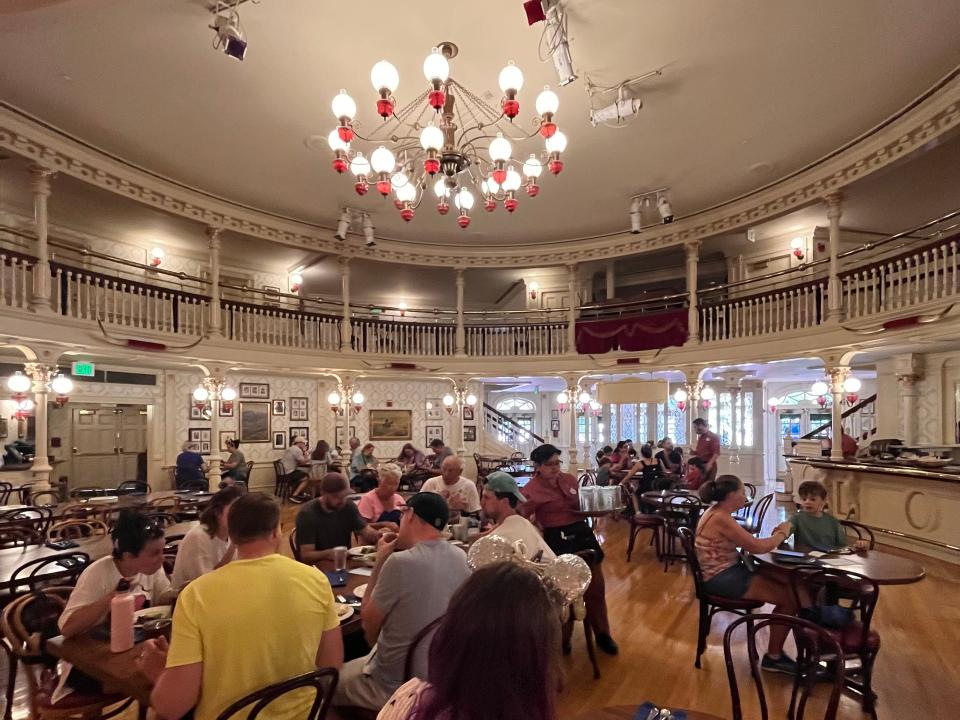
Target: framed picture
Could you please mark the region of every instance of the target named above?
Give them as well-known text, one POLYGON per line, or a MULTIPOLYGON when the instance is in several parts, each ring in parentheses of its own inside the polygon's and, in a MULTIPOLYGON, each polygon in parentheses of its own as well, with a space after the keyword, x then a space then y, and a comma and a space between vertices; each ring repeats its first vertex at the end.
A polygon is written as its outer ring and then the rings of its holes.
POLYGON ((269 384, 265 383, 239 383, 239 397, 242 399, 269 399, 270 395, 269 384))
POLYGON ((462 409, 462 419, 465 421, 474 421, 475 418, 474 409, 473 407, 465 405, 462 409))
POLYGON ((211 451, 211 434, 212 432, 210 428, 188 428, 188 441, 196 445, 198 452, 202 455, 209 455, 211 451))
POLYGON ((265 305, 274 306, 279 305, 280 295, 280 288, 275 286, 267 286, 266 284, 263 288, 263 297, 265 305))
POLYGON ((347 427, 343 425, 338 424, 336 428, 335 438, 335 446, 344 449, 348 448, 348 439, 346 436, 347 427))
POLYGON ((555 433, 559 433, 560 429, 560 423, 559 419, 551 420, 551 431, 555 433))
POLYGON ((272 401, 272 416, 284 416, 286 413, 286 401, 281 399, 276 399, 272 401))
POLYGON ((291 426, 288 430, 289 439, 291 445, 293 439, 298 436, 303 436, 306 440, 309 451, 310 445, 310 436, 309 427, 295 427, 291 426))
POLYGON ((429 448, 432 441, 436 439, 443 441, 443 425, 427 425, 426 430, 425 447, 429 448))
POLYGON ((230 431, 219 431, 219 448, 222 453, 227 451, 226 445, 227 441, 235 441, 237 436, 237 432, 232 430, 230 431))
POLYGON ((231 401, 231 402, 222 401, 218 403, 218 417, 222 417, 233 418, 235 415, 235 403, 231 401))
POLYGON ((211 419, 212 410, 209 402, 201 404, 198 404, 191 395, 189 403, 189 420, 208 421, 211 419))
POLYGON ((239 438, 242 443, 267 443, 271 441, 270 426, 270 420, 271 402, 251 402, 240 402, 239 433, 239 438))
POLYGON ((273 441, 272 445, 273 449, 285 450, 287 446, 286 441, 286 434, 282 431, 274 431, 273 434, 273 441))
POLYGON ((290 403, 290 421, 308 421, 308 398, 304 397, 291 397, 289 401, 290 403))
POLYGON ((475 425, 463 425, 463 436, 464 442, 476 442, 477 438, 476 427, 475 425))
POLYGON ((560 414, 558 409, 554 409, 552 410, 551 411, 551 419, 554 420, 559 420, 560 414))
POLYGON ((412 440, 412 410, 401 410, 392 409, 388 410, 369 410, 369 440, 373 441, 380 440, 412 440))
POLYGON ((425 402, 425 416, 427 421, 440 421, 443 417, 443 408, 441 398, 427 398, 425 402))

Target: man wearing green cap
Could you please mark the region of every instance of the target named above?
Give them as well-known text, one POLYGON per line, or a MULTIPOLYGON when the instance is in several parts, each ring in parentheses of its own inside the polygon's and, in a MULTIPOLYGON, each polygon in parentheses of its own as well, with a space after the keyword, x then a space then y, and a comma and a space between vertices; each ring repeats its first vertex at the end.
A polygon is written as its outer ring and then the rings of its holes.
POLYGON ((493 521, 494 526, 490 534, 503 537, 512 542, 519 540, 523 542, 524 554, 527 560, 546 561, 555 559, 555 554, 546 543, 534 525, 517 513, 517 506, 526 501, 525 497, 521 494, 514 478, 505 472, 497 471, 487 476, 481 500, 482 511, 486 517, 493 521))

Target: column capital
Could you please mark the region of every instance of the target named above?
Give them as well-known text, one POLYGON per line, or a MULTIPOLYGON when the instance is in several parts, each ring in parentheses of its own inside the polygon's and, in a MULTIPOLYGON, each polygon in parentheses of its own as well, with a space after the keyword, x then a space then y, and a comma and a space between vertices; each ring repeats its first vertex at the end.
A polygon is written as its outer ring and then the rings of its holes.
POLYGON ((693 241, 688 241, 684 243, 684 249, 686 257, 688 261, 694 258, 699 259, 699 251, 702 243, 698 240, 693 241))
POLYGON ((41 165, 35 164, 30 166, 31 180, 31 185, 32 191, 36 194, 41 194, 48 197, 51 193, 51 179, 55 177, 58 172, 41 165))
POLYGON ((337 257, 337 261, 340 267, 341 275, 349 275, 350 269, 350 264, 351 258, 348 256, 341 256, 343 255, 337 257))
POLYGON ((32 392, 36 393, 47 393, 49 383, 57 373, 57 366, 33 362, 27 362, 24 366, 24 372, 33 382, 32 392))
POLYGON ((831 220, 835 218, 839 219, 842 213, 842 207, 844 199, 843 193, 839 191, 826 195, 823 199, 827 206, 827 217, 831 220))
POLYGON ((458 280, 463 278, 465 270, 468 269, 464 266, 455 266, 455 274, 458 280))
POLYGON ((217 227, 209 226, 205 228, 205 232, 208 238, 210 248, 219 248, 221 236, 223 229, 217 227))
POLYGON ((835 394, 844 392, 843 384, 851 372, 850 366, 840 365, 827 368, 827 373, 830 379, 831 388, 831 392, 835 394))

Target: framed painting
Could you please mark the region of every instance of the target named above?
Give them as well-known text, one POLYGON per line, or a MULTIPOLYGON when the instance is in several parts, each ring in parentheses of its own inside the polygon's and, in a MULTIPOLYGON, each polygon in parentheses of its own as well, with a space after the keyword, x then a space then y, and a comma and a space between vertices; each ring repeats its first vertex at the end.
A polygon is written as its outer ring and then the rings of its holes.
POLYGON ((276 399, 272 401, 272 416, 284 416, 286 413, 286 401, 282 399, 276 399))
POLYGON ((290 403, 290 421, 308 421, 308 398, 304 397, 291 397, 289 401, 290 403))
POLYGON ((271 402, 262 402, 240 401, 239 438, 242 443, 267 443, 271 441, 270 422, 271 402))
POLYGON ((473 407, 465 405, 462 409, 462 419, 465 421, 474 421, 475 417, 475 412, 473 407))
POLYGON ((463 436, 464 442, 476 442, 477 438, 477 430, 475 425, 463 425, 463 436))
POLYGON ((273 443, 272 445, 273 449, 285 450, 287 446, 286 441, 286 434, 282 431, 275 431, 273 434, 273 443))
POLYGON ((236 431, 231 430, 229 431, 219 431, 219 448, 222 453, 227 451, 226 445, 227 441, 235 441, 237 436, 236 431))
POLYGON ((189 419, 193 421, 209 421, 211 418, 212 411, 210 403, 208 402, 200 404, 195 401, 191 395, 189 402, 189 419))
POLYGON ((310 449, 310 434, 309 427, 298 427, 292 426, 287 430, 291 445, 294 438, 300 436, 306 439, 308 450, 310 449))
POLYGON ((196 448, 201 455, 209 455, 211 451, 211 434, 212 432, 210 428, 188 428, 188 439, 196 448))
POLYGON ((343 425, 338 424, 336 428, 335 438, 335 446, 341 450, 348 447, 348 438, 346 437, 347 427, 343 425))
POLYGON ((443 440, 443 425, 426 425, 425 447, 429 449, 431 441, 438 439, 442 442, 443 440))
POLYGON ((247 383, 239 383, 239 397, 242 399, 268 399, 270 395, 269 384, 265 383, 247 383))
POLYGON ((557 420, 551 420, 551 431, 555 433, 559 433, 560 429, 560 423, 559 419, 555 419, 557 420))
POLYGON ((412 440, 412 410, 398 410, 394 409, 382 410, 373 410, 369 410, 369 440, 373 441, 380 440, 388 441, 395 440, 412 440))
POLYGON ((443 408, 441 398, 427 398, 425 402, 425 416, 427 421, 440 421, 443 417, 443 408))
POLYGON ((218 403, 218 417, 222 417, 233 418, 235 415, 235 402, 231 401, 222 401, 218 403))

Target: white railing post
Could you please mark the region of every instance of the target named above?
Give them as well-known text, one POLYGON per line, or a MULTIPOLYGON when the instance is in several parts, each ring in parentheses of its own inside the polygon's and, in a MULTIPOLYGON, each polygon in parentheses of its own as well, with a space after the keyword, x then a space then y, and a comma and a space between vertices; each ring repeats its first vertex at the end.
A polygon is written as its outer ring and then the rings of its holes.
POLYGON ((57 173, 49 169, 41 166, 31 166, 35 226, 37 238, 37 261, 32 274, 32 291, 30 297, 30 308, 34 313, 52 314, 50 290, 50 271, 48 247, 48 199, 51 193, 50 179, 57 173))
POLYGON ((827 205, 827 216, 830 223, 829 236, 829 261, 828 302, 827 321, 839 323, 843 316, 839 280, 840 219, 842 214, 843 195, 837 192, 829 195, 825 198, 827 205))
POLYGON ((576 325, 578 298, 577 289, 577 277, 578 265, 574 263, 567 265, 568 273, 568 308, 567 331, 567 352, 572 354, 576 352, 576 325))
POLYGON ((455 270, 456 274, 456 320, 455 343, 455 356, 460 357, 466 357, 464 318, 464 293, 465 287, 464 268, 458 266, 455 270))
POLYGON ((698 287, 698 266, 700 241, 686 243, 684 247, 686 262, 686 283, 688 295, 688 332, 690 340, 695 344, 699 342, 699 320, 697 291, 698 287))
MULTIPOLYGON (((220 252, 221 244, 220 237, 223 229, 211 227, 206 228, 210 253, 210 295, 209 322, 210 336, 217 338, 222 337, 222 324, 220 299, 220 252)), ((220 442, 215 437, 213 442, 220 442)))
POLYGON ((350 258, 341 256, 338 260, 340 268, 342 291, 343 315, 340 329, 341 333, 340 342, 340 350, 343 352, 349 352, 352 348, 352 332, 350 310, 350 258))

